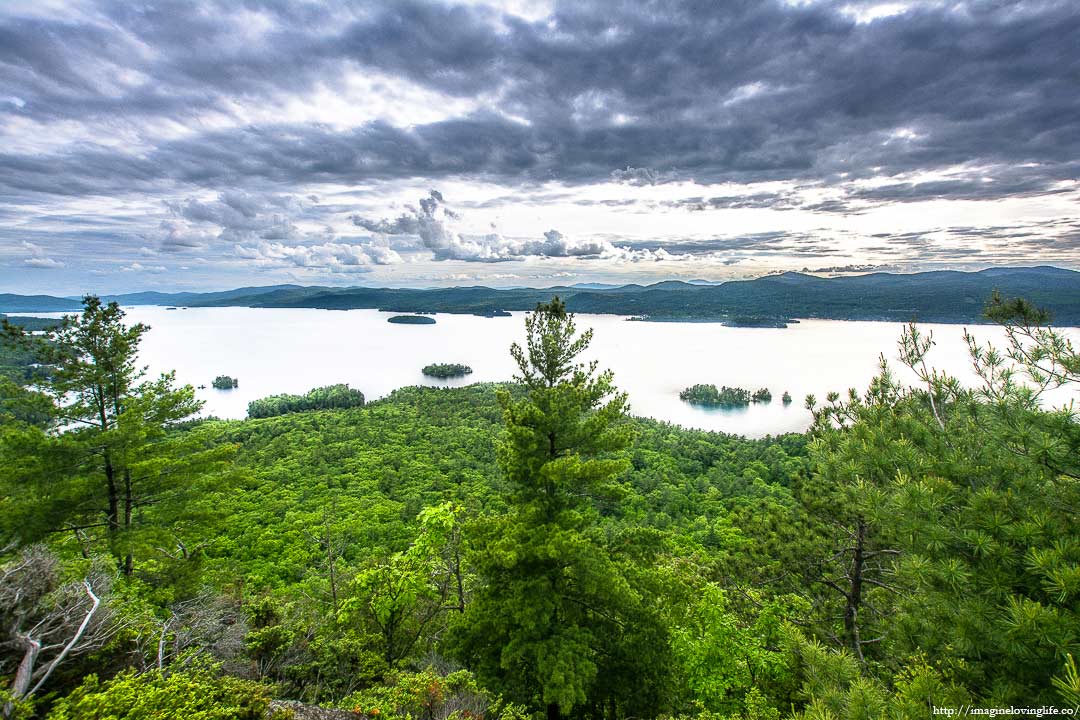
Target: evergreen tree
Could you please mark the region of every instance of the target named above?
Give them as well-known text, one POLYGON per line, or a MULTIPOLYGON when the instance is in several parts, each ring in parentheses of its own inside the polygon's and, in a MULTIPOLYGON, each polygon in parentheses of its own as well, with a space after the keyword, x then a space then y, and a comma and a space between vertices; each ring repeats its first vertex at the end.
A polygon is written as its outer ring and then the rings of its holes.
POLYGON ((647 608, 647 602, 605 547, 599 528, 599 510, 619 497, 617 478, 630 465, 619 453, 629 445, 632 433, 625 422, 626 395, 616 392, 611 371, 597 372, 596 364, 578 362, 593 337, 590 329, 578 335, 574 320, 559 299, 541 305, 526 318, 527 343, 511 347, 525 395, 515 398, 508 390, 499 393, 506 429, 496 449, 511 512, 496 523, 485 523, 474 538, 475 566, 481 580, 450 645, 493 687, 502 688, 523 704, 545 709, 548 718, 558 718, 578 708, 605 709, 611 717, 632 707, 637 715, 658 712, 664 678, 651 675, 667 666, 664 657, 669 644, 664 632, 647 608))
POLYGON ((86 296, 82 314, 69 316, 39 339, 23 335, 20 342, 37 342, 37 352, 49 365, 48 376, 39 382, 39 389, 52 400, 51 427, 43 428, 7 420, 3 437, 5 448, 13 453, 13 462, 1 478, 13 495, 10 532, 18 532, 18 540, 26 543, 59 531, 72 531, 86 552, 101 528, 109 549, 124 574, 133 573, 135 536, 140 510, 153 508, 157 524, 148 540, 177 546, 183 552, 184 510, 196 509, 200 502, 185 503, 184 491, 197 489, 198 480, 218 470, 231 449, 211 446, 196 433, 173 433, 170 429, 193 416, 201 407, 190 386, 176 388, 174 374, 165 374, 154 380, 145 380, 146 370, 136 365, 139 342, 149 327, 141 324, 124 325, 124 311, 115 303, 104 304, 96 296, 86 296))

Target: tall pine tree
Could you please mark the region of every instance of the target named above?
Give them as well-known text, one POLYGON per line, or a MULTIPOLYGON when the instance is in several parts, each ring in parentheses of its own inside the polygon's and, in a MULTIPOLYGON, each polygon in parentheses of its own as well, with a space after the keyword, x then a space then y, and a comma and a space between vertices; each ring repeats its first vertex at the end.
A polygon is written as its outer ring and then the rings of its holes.
POLYGON ((666 665, 654 660, 668 648, 667 638, 650 614, 641 591, 630 582, 608 550, 599 527, 600 509, 620 496, 618 478, 629 466, 621 454, 633 437, 626 421, 627 397, 615 389, 611 371, 597 372, 596 362, 585 364, 578 360, 593 338, 591 329, 578 335, 575 322, 557 297, 526 317, 527 345, 511 347, 524 395, 500 392, 506 429, 496 451, 506 482, 506 498, 511 509, 504 518, 477 527, 475 567, 482 581, 449 643, 491 687, 499 687, 519 701, 544 710, 551 720, 578 710, 615 717, 622 703, 636 703, 638 713, 656 711, 663 682, 643 677, 666 665), (614 697, 614 688, 635 688, 644 694, 614 697))

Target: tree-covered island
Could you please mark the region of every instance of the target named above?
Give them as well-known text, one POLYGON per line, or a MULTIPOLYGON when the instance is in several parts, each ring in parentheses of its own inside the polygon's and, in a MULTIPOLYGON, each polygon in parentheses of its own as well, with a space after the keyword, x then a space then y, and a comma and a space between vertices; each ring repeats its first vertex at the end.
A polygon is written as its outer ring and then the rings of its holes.
POLYGON ((432 325, 437 323, 436 318, 425 315, 396 315, 388 318, 387 322, 395 324, 424 325, 432 325))
POLYGON ((220 389, 224 390, 233 389, 238 387, 238 379, 227 375, 218 375, 212 382, 212 387, 216 389, 220 389))
POLYGON ((441 379, 445 379, 464 376, 473 373, 471 366, 455 363, 436 363, 430 364, 422 368, 422 374, 426 376, 441 379))
POLYGON ((694 405, 722 407, 740 407, 749 405, 752 400, 750 391, 742 388, 723 386, 719 389, 713 384, 696 384, 680 392, 679 398, 694 405))

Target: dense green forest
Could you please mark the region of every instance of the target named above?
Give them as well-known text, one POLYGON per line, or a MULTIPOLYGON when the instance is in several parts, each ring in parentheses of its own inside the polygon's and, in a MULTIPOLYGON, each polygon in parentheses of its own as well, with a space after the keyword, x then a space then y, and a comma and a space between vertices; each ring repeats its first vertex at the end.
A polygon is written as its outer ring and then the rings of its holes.
POLYGON ((933 370, 932 340, 913 324, 899 341, 901 361, 918 373, 919 387, 900 386, 886 364, 869 388, 807 400, 816 420, 809 433, 753 440, 634 418, 613 374, 577 360, 593 338, 556 298, 526 317, 526 344, 509 348, 520 370, 513 384, 403 389, 365 406, 299 412, 242 421, 199 420, 193 392, 170 376, 146 377, 134 360, 145 326, 126 324, 121 308, 90 297, 82 311, 42 338, 5 325, 6 366, 0 380, 0 712, 5 717, 80 720, 115 718, 286 718, 316 704, 366 718, 571 718, 922 719, 943 708, 1080 706, 1080 426, 1073 411, 1042 408, 1039 392, 1080 380, 1080 358, 1040 311, 1023 301, 991 299, 986 314, 1007 328, 1007 347, 969 342, 983 384, 969 389, 933 370), (49 372, 25 373, 19 363, 32 357, 49 372))

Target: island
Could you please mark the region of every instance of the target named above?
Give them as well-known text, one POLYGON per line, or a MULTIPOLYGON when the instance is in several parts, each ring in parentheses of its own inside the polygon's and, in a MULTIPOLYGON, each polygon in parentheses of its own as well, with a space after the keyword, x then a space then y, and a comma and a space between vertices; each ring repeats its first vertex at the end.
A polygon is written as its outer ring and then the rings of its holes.
POLYGON ((422 368, 422 373, 426 376, 442 379, 464 376, 473 372, 472 368, 466 365, 454 363, 438 363, 436 364, 430 364, 422 368))
POLYGON ((485 309, 473 313, 475 316, 492 318, 495 317, 512 317, 511 313, 507 311, 499 309, 485 309))
POLYGON ((390 317, 387 321, 390 323, 399 324, 430 325, 436 323, 436 319, 432 317, 421 315, 398 315, 390 317))
POLYGON ((798 322, 787 318, 755 316, 735 316, 723 321, 723 325, 727 327, 748 328, 773 328, 782 329, 787 328, 789 323, 798 322))
POLYGON ((753 393, 751 400, 755 403, 769 403, 772 399, 771 391, 767 388, 761 388, 753 393))
POLYGON ((365 405, 365 398, 362 392, 351 388, 346 384, 335 384, 312 389, 304 395, 282 394, 270 396, 252 401, 248 405, 247 413, 249 418, 265 418, 311 410, 340 409, 358 407, 365 405))
POLYGON ((785 391, 782 396, 782 402, 784 405, 788 405, 792 403, 792 398, 789 392, 785 391))
POLYGON ((238 379, 225 375, 218 375, 212 382, 212 387, 223 390, 230 389, 238 388, 238 379))
POLYGON ((719 390, 714 384, 698 384, 680 391, 680 399, 696 405, 719 407, 739 407, 748 406, 752 400, 751 394, 747 389, 722 386, 719 390))

